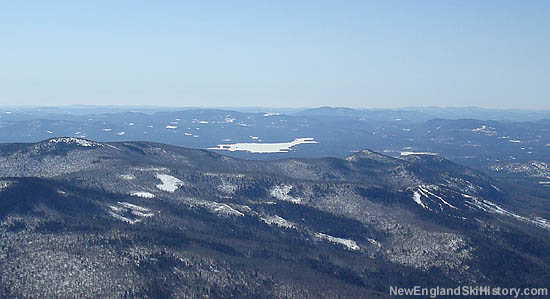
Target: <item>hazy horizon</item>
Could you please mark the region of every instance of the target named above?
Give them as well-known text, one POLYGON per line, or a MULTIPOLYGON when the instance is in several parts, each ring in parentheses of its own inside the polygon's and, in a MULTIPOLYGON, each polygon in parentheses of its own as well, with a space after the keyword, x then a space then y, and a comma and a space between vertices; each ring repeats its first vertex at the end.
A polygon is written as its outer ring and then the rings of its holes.
POLYGON ((496 108, 477 106, 410 106, 388 107, 364 107, 334 106, 327 105, 319 106, 237 106, 188 106, 166 105, 143 105, 121 104, 108 105, 82 104, 52 105, 6 105, 0 104, 1 108, 29 109, 52 108, 82 108, 86 109, 103 108, 114 108, 127 109, 131 108, 154 109, 228 109, 277 109, 282 110, 287 109, 292 110, 325 108, 363 110, 397 110, 432 109, 447 109, 451 110, 456 109, 476 109, 483 110, 506 111, 550 111, 550 109, 518 108, 496 108))
POLYGON ((0 54, 3 70, 0 74, 0 106, 64 106, 73 104, 137 106, 202 107, 305 107, 338 106, 357 108, 387 108, 441 106, 531 110, 550 109, 550 20, 547 16, 550 1, 515 2, 511 1, 348 1, 344 2, 306 1, 259 2, 253 1, 211 2, 190 2, 100 1, 91 3, 60 1, 22 3, 7 2, 0 12, 0 54))

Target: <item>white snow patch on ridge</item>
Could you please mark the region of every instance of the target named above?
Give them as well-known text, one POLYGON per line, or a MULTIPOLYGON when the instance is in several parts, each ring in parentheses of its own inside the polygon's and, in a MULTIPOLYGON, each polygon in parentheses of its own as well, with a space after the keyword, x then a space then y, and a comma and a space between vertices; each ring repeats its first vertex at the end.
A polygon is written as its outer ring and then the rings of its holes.
POLYGON ((61 137, 57 138, 53 138, 48 141, 50 143, 59 143, 76 144, 85 147, 102 146, 102 144, 95 142, 90 141, 83 139, 71 137, 61 137))
POLYGON ((315 236, 321 239, 326 240, 333 243, 340 244, 344 246, 349 250, 353 250, 355 251, 360 250, 360 248, 355 241, 348 239, 339 238, 325 234, 321 233, 316 233, 315 236))
POLYGON ((180 186, 183 186, 183 182, 177 178, 174 177, 166 174, 161 174, 157 173, 156 176, 163 183, 155 185, 157 188, 163 191, 174 193, 180 186))
POLYGON ((241 212, 234 209, 228 205, 223 203, 219 203, 213 202, 212 203, 208 203, 206 206, 212 210, 214 212, 218 214, 230 216, 228 215, 243 216, 245 215, 241 212))
POLYGON ((241 151, 247 151, 251 153, 282 153, 290 151, 294 147, 301 144, 314 144, 319 143, 312 138, 297 138, 290 142, 278 143, 246 143, 224 144, 220 144, 215 147, 207 148, 214 150, 241 151))
POLYGON ((136 178, 131 174, 122 174, 124 175, 120 175, 119 177, 126 180, 132 180, 136 178))
POLYGON ((116 202, 120 205, 124 207, 129 209, 136 210, 144 212, 146 212, 150 211, 150 209, 146 208, 133 204, 125 202, 116 202))
POLYGON ((421 200, 421 194, 417 191, 416 190, 413 194, 413 200, 419 205, 423 208, 431 210, 431 209, 424 204, 421 200))
POLYGON ((534 217, 532 221, 534 224, 543 228, 550 229, 550 220, 545 219, 540 217, 534 217))
POLYGON ((292 189, 294 187, 290 185, 276 185, 278 186, 273 186, 270 190, 270 195, 281 201, 287 201, 292 202, 297 204, 301 203, 301 198, 297 197, 294 197, 288 194, 292 189))
POLYGON ((285 228, 295 228, 295 224, 292 222, 288 221, 285 219, 277 215, 273 215, 275 216, 270 216, 262 217, 261 220, 269 225, 274 225, 285 228))
MULTIPOLYGON (((191 206, 200 206, 205 208, 211 212, 223 217, 236 216, 244 216, 244 213, 235 209, 227 204, 223 203, 215 202, 200 200, 189 199, 186 201, 189 201, 191 206)), ((250 208, 246 206, 240 206, 246 210, 250 210, 250 208)))
POLYGON ((136 192, 131 192, 130 195, 133 196, 144 198, 154 198, 155 196, 155 195, 149 192, 139 191, 134 191, 136 192))
POLYGON ((133 204, 126 202, 117 202, 117 206, 109 206, 110 209, 109 214, 113 217, 117 219, 128 223, 133 224, 140 222, 145 218, 154 216, 150 209, 133 204), (120 215, 123 214, 124 216, 120 215))

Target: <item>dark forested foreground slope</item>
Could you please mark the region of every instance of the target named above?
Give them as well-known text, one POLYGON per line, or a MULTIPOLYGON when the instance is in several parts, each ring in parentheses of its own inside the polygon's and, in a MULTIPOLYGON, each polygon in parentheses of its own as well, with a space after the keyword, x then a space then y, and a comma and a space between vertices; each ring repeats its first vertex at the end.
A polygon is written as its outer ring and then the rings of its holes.
POLYGON ((54 138, 39 143, 0 145, 0 297, 126 297, 161 298, 177 297, 302 298, 367 298, 388 297, 390 287, 480 285, 511 287, 548 287, 550 280, 550 225, 547 198, 542 194, 522 192, 513 184, 433 155, 408 155, 398 159, 365 150, 342 159, 331 158, 264 161, 241 160, 205 151, 145 142, 100 143, 76 138, 54 138))

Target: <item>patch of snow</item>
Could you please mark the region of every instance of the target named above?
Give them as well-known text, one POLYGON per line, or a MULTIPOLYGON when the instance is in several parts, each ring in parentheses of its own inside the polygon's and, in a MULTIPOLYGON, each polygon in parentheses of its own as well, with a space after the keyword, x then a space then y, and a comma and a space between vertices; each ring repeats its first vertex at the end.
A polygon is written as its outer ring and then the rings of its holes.
POLYGON ((550 220, 539 217, 534 217, 532 221, 534 224, 539 226, 543 228, 550 229, 550 220))
POLYGON ((103 146, 99 143, 90 141, 84 139, 69 137, 60 137, 58 138, 54 138, 49 140, 48 142, 51 143, 59 143, 76 144, 80 146, 86 147, 101 146, 103 146))
POLYGON ((497 134, 496 133, 495 128, 491 127, 487 127, 486 125, 482 125, 482 126, 478 128, 472 129, 472 132, 478 133, 482 133, 489 136, 493 136, 497 134))
POLYGON ((140 222, 145 218, 154 216, 150 209, 133 204, 126 202, 117 202, 117 206, 109 206, 110 209, 109 214, 113 217, 117 219, 128 223, 133 224, 140 222), (122 214, 126 216, 122 216, 122 214), (129 215, 133 215, 132 217, 129 215))
POLYGON ((224 118, 225 122, 226 123, 233 123, 236 119, 231 117, 230 115, 227 115, 225 119, 224 118))
POLYGON ((134 124, 135 123, 131 122, 127 125, 130 126, 134 126, 134 124))
POLYGON ((126 202, 117 202, 120 206, 133 210, 144 212, 149 212, 150 210, 150 209, 126 202))
POLYGON ((289 152, 294 147, 301 144, 314 144, 319 143, 312 138, 297 138, 293 141, 284 143, 247 143, 225 144, 220 144, 215 147, 208 148, 214 150, 241 151, 247 151, 251 153, 280 153, 289 152))
POLYGON ((366 239, 372 244, 378 247, 382 246, 381 245, 380 242, 377 241, 377 240, 369 238, 366 239))
POLYGON ((519 143, 522 141, 518 140, 510 139, 509 142, 514 143, 519 143))
POLYGON ((406 151, 404 152, 400 152, 401 157, 402 156, 415 155, 437 155, 437 153, 429 152, 412 152, 406 151))
POLYGON ((283 201, 287 201, 298 204, 301 203, 301 198, 297 197, 294 197, 288 194, 292 189, 294 187, 290 185, 276 185, 278 186, 273 186, 270 190, 270 195, 279 200, 283 201))
POLYGON ((550 229, 550 221, 539 217, 535 217, 531 219, 527 217, 518 215, 514 213, 504 209, 496 204, 490 201, 482 199, 479 199, 473 196, 466 194, 462 194, 463 197, 467 198, 469 203, 481 210, 491 213, 495 213, 512 217, 524 222, 527 222, 538 226, 545 229, 550 229))
MULTIPOLYGON (((233 208, 227 204, 210 201, 198 200, 189 199, 191 206, 200 206, 205 208, 211 212, 219 215, 224 217, 235 216, 244 216, 244 213, 233 208)), ((250 210, 250 208, 246 206, 241 206, 241 210, 250 210)))
POLYGON ((321 233, 316 233, 315 236, 321 239, 326 240, 333 243, 339 244, 345 246, 348 250, 352 250, 355 251, 360 250, 360 248, 354 240, 348 239, 339 238, 325 234, 321 233))
POLYGON ((218 185, 218 190, 224 193, 232 194, 233 193, 237 190, 238 187, 234 184, 228 182, 224 179, 222 177, 221 182, 221 183, 222 184, 218 185))
POLYGON ((262 217, 261 220, 269 225, 274 225, 285 228, 294 228, 297 226, 292 222, 288 221, 285 219, 277 215, 273 215, 275 216, 270 216, 262 217))
POLYGON ((109 206, 113 211, 118 212, 122 212, 124 209, 120 207, 114 206, 109 206))
POLYGON ((117 135, 121 136, 126 134, 126 132, 122 131, 123 132, 118 132, 117 135))
POLYGON ((126 222, 130 224, 133 224, 141 222, 141 219, 131 219, 117 214, 111 211, 109 211, 109 214, 113 217, 119 220, 126 222))
POLYGON ((168 125, 164 128, 169 129, 176 129, 179 127, 177 126, 168 125))
POLYGON ((152 213, 146 213, 136 210, 132 210, 131 213, 136 216, 143 217, 151 217, 155 215, 152 213))
POLYGON ((272 113, 266 113, 262 116, 267 117, 276 116, 280 116, 280 113, 276 113, 270 112, 272 113))
POLYGON ((149 192, 137 191, 133 192, 131 192, 130 195, 133 196, 144 198, 154 198, 155 196, 155 195, 149 192))
POLYGON ((432 211, 422 200, 422 198, 425 198, 436 204, 438 204, 441 211, 443 211, 443 204, 453 209, 457 209, 456 207, 448 202, 440 196, 432 192, 440 190, 439 186, 435 185, 418 185, 413 193, 413 200, 422 207, 432 211))
POLYGON ((227 215, 243 216, 245 215, 241 212, 234 209, 228 205, 223 203, 212 203, 212 207, 213 211, 220 214, 227 215))
POLYGON ((183 186, 183 182, 177 178, 174 177, 166 174, 161 174, 157 173, 156 176, 163 183, 155 185, 157 188, 163 191, 174 193, 180 186, 183 186))
POLYGON ((194 134, 190 133, 187 132, 183 134, 186 136, 191 136, 194 134))
POLYGON ((429 209, 430 210, 421 200, 421 194, 417 191, 416 190, 413 194, 413 200, 419 205, 423 208, 425 209, 429 209))
POLYGON ((132 180, 136 178, 133 175, 129 174, 125 174, 123 175, 118 176, 121 177, 123 179, 128 180, 132 180))
POLYGON ((0 190, 6 189, 6 188, 10 187, 13 183, 12 181, 0 181, 0 190))
POLYGON ((100 129, 106 132, 109 132, 113 130, 110 128, 102 128, 104 129, 100 129))

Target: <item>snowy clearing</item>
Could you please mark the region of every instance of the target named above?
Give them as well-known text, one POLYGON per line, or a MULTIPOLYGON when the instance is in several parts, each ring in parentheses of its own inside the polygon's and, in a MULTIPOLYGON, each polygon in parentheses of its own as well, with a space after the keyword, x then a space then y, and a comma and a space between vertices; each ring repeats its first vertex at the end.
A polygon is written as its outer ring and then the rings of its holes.
POLYGON ((131 192, 130 195, 133 196, 144 198, 154 198, 155 196, 155 195, 149 192, 137 191, 135 192, 131 192))
POLYGON ((331 236, 326 234, 320 233, 316 233, 315 236, 321 239, 326 240, 333 243, 339 244, 345 246, 348 250, 352 250, 356 251, 361 249, 360 248, 355 241, 348 239, 339 238, 331 236))
POLYGON ((277 215, 273 215, 275 216, 270 216, 262 217, 261 220, 267 224, 270 225, 274 225, 285 228, 294 228, 297 226, 292 222, 288 221, 285 219, 277 215))
POLYGON ((275 186, 270 189, 270 195, 281 201, 286 201, 298 204, 301 203, 301 198, 297 197, 294 197, 288 194, 292 189, 294 187, 290 185, 277 185, 279 186, 275 186))
POLYGON ((158 174, 157 172, 156 177, 163 183, 155 185, 157 188, 163 191, 174 193, 180 186, 183 186, 183 182, 177 178, 174 177, 166 174, 158 174))

